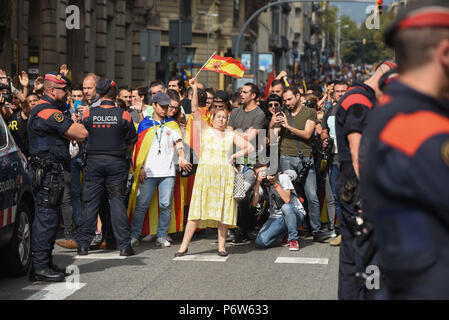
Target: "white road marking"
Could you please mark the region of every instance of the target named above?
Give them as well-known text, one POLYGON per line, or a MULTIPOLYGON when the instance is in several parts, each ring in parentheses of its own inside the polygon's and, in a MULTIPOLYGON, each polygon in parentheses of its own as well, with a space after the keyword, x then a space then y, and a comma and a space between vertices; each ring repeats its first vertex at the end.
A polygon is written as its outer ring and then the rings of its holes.
POLYGON ((87 255, 80 256, 80 255, 75 256, 75 259, 120 259, 124 259, 128 258, 125 256, 120 256, 119 253, 120 252, 97 252, 93 253, 90 253, 87 255))
POLYGON ((76 284, 63 282, 58 283, 50 284, 38 292, 27 298, 26 300, 63 300, 70 296, 82 288, 87 284, 81 283, 76 284))
POLYGON ((177 261, 198 261, 217 262, 224 262, 228 259, 228 255, 227 257, 221 257, 216 254, 206 254, 202 255, 188 255, 180 257, 176 257, 172 260, 177 261))
POLYGON ((328 264, 328 259, 326 258, 314 258, 294 257, 278 257, 275 262, 276 263, 287 263, 306 264, 328 264))

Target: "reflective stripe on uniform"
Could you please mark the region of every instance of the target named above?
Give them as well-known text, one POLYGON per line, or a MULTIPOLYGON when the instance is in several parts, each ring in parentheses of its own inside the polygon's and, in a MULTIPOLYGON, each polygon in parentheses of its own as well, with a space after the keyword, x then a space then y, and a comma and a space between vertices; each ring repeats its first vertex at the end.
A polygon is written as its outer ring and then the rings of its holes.
POLYGON ((17 206, 13 206, 3 210, 0 210, 0 228, 8 225, 15 221, 16 212, 17 210, 17 206))

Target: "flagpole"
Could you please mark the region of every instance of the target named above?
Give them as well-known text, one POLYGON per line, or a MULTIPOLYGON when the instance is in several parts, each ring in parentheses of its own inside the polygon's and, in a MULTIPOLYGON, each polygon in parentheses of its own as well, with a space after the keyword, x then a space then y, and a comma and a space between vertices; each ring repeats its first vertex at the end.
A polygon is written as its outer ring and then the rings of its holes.
POLYGON ((194 78, 196 79, 199 74, 207 64, 212 58, 216 53, 216 51, 215 51, 206 62, 201 68, 195 76, 194 78))

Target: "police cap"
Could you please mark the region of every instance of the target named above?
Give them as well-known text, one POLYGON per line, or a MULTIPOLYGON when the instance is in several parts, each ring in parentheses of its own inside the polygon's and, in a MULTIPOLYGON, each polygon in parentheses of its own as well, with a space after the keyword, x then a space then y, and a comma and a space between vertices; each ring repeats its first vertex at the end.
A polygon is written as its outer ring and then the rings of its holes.
POLYGON ((397 68, 393 68, 388 71, 389 72, 384 73, 380 79, 379 78, 378 86, 381 91, 384 91, 385 87, 393 80, 397 78, 399 76, 399 72, 397 68))
POLYGON ((107 79, 100 79, 97 84, 96 87, 96 92, 100 95, 102 96, 106 94, 110 89, 112 87, 116 86, 116 84, 114 81, 107 79))
POLYGON ((60 73, 58 72, 50 72, 45 75, 44 81, 49 81, 54 83, 58 85, 58 87, 63 88, 70 87, 72 84, 70 80, 60 73))
POLYGON ((153 97, 153 102, 158 104, 162 106, 166 106, 170 105, 170 100, 169 96, 165 93, 160 91, 161 92, 156 93, 153 97))
POLYGON ((387 28, 384 34, 384 39, 387 45, 393 47, 394 36, 397 31, 412 28, 428 28, 432 27, 437 28, 449 28, 449 0, 429 0, 427 1, 414 1, 409 3, 409 5, 400 11, 398 15, 391 25, 387 28))

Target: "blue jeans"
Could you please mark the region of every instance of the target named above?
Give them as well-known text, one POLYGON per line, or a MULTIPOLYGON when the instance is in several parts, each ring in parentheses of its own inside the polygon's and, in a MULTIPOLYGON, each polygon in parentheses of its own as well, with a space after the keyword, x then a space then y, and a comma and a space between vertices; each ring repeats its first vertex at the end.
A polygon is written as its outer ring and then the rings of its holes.
POLYGON ((143 183, 140 184, 139 189, 139 195, 137 196, 136 207, 133 215, 132 224, 131 238, 136 239, 140 237, 147 210, 152 199, 156 187, 158 187, 159 199, 159 205, 160 211, 157 232, 157 238, 165 238, 168 236, 168 232, 171 216, 171 206, 176 177, 163 177, 161 178, 146 178, 143 183))
POLYGON ((81 201, 81 181, 80 174, 83 168, 83 162, 80 158, 76 158, 71 160, 70 164, 71 170, 71 197, 73 210, 73 214, 72 219, 76 226, 79 227, 81 223, 82 208, 81 201))
MULTIPOLYGON (((304 189, 305 193, 308 203, 308 207, 310 222, 313 234, 317 233, 320 229, 321 225, 320 216, 320 205, 317 193, 317 185, 316 176, 313 157, 304 157, 304 161, 308 161, 309 159, 312 161, 312 165, 308 173, 305 183, 304 189)), ((299 157, 285 156, 280 156, 280 167, 282 171, 291 170, 297 171, 298 176, 302 168, 302 162, 299 157)))
POLYGON ((281 208, 283 215, 277 218, 269 218, 265 223, 261 229, 255 241, 255 246, 260 249, 267 248, 271 246, 275 246, 281 242, 286 233, 288 233, 288 240, 298 240, 298 234, 297 227, 303 224, 304 218, 304 214, 297 208, 291 204, 284 204, 281 208))
POLYGON ((340 205, 338 200, 336 188, 337 180, 340 168, 339 164, 333 164, 329 167, 330 169, 329 176, 329 180, 335 202, 335 210, 337 217, 340 222, 341 217, 340 216, 340 205))

